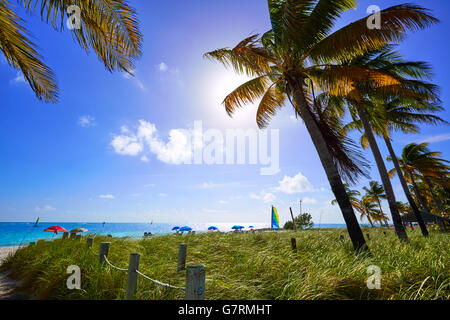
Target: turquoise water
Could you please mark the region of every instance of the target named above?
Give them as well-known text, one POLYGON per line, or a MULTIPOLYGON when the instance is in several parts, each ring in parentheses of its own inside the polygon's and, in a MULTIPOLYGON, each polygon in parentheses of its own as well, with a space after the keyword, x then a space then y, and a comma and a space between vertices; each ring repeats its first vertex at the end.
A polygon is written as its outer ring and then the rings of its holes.
MULTIPOLYGON (((60 226, 69 231, 75 228, 84 228, 89 230, 85 234, 111 235, 115 237, 124 237, 139 238, 143 237, 144 232, 150 232, 155 235, 164 235, 170 233, 175 224, 149 223, 69 223, 45 222, 39 223, 38 227, 33 227, 35 223, 8 223, 0 222, 0 246, 13 246, 23 244, 27 244, 32 241, 36 241, 40 239, 52 239, 62 237, 62 232, 57 235, 53 233, 44 232, 44 229, 55 225, 60 226)), ((218 227, 220 231, 229 232, 234 224, 220 223, 216 224, 192 224, 188 225, 196 232, 206 232, 211 225, 218 227)), ((345 228, 345 225, 339 224, 322 224, 320 228, 345 228)), ((258 223, 250 224, 257 229, 269 227, 269 224, 258 223)), ((245 225, 247 231, 250 225, 245 225)), ((181 227, 184 225, 178 225, 181 227)))

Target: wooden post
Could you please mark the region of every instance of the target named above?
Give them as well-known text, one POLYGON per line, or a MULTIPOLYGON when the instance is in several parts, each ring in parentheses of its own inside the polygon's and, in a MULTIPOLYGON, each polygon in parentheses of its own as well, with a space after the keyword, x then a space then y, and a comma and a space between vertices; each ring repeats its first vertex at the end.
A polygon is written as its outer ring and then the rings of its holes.
POLYGON ((296 238, 291 238, 291 245, 293 252, 297 252, 297 249, 296 238))
POLYGON ((138 273, 135 271, 139 270, 140 256, 140 254, 135 253, 131 253, 130 256, 128 272, 127 284, 126 293, 126 298, 129 299, 133 298, 136 294, 137 293, 138 277, 138 273))
POLYGON ((38 245, 43 243, 46 241, 43 239, 39 239, 36 244, 38 245))
POLYGON ((178 261, 177 272, 178 272, 182 271, 186 269, 186 259, 187 245, 185 244, 180 244, 179 249, 178 261))
POLYGON ((387 235, 385 231, 383 231, 384 236, 386 236, 387 235))
POLYGON ((81 235, 76 235, 75 240, 80 241, 81 239, 81 235))
POLYGON ((368 233, 365 235, 367 236, 367 240, 370 240, 370 234, 368 233))
POLYGON ((63 240, 68 238, 69 234, 68 232, 64 232, 62 238, 63 240))
POLYGON ((205 266, 188 266, 186 272, 185 300, 205 300, 205 266))
POLYGON ((343 235, 340 235, 340 241, 343 242, 344 242, 345 239, 343 235))
POLYGON ((100 242, 99 253, 99 263, 102 264, 103 264, 105 260, 105 256, 107 257, 109 252, 110 244, 112 243, 108 242, 102 242, 101 244, 100 242))
POLYGON ((87 248, 92 248, 94 240, 93 238, 87 238, 86 244, 87 248))
POLYGON ((77 233, 70 233, 70 235, 69 239, 73 240, 74 238, 75 240, 76 234, 77 233))
POLYGON ((296 227, 295 220, 292 209, 290 206, 290 212, 293 224, 293 228, 295 232, 296 231, 296 227))

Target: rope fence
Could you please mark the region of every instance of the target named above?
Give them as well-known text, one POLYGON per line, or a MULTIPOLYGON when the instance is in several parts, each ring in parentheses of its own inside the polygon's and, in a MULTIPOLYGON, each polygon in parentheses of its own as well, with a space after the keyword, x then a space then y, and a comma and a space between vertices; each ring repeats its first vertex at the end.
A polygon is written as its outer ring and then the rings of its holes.
MULTIPOLYGON (((134 253, 130 253, 129 268, 121 268, 110 262, 107 258, 111 244, 110 242, 100 242, 98 257, 100 266, 103 266, 105 263, 114 269, 121 271, 126 271, 128 274, 127 280, 126 295, 127 299, 131 299, 136 296, 138 288, 138 276, 148 280, 157 285, 162 287, 179 290, 183 290, 185 293, 185 300, 205 300, 205 284, 206 280, 205 271, 205 267, 200 265, 196 266, 186 266, 186 259, 187 245, 181 244, 179 248, 177 271, 185 270, 186 274, 185 287, 180 287, 169 284, 153 279, 139 271, 140 254, 134 253)), ((92 248, 93 240, 92 238, 88 238, 86 243, 88 248, 92 248)))

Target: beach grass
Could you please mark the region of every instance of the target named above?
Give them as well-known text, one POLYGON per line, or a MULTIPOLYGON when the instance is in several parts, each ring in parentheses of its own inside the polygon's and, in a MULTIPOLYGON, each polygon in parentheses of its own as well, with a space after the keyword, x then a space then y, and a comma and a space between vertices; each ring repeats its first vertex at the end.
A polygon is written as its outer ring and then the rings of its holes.
MULTIPOLYGON (((345 230, 315 230, 292 232, 220 233, 191 234, 182 236, 171 235, 139 240, 116 238, 96 237, 93 248, 87 250, 85 241, 57 240, 23 248, 5 260, 0 270, 10 272, 11 276, 21 281, 21 289, 38 299, 125 299, 127 273, 107 266, 100 267, 98 261, 98 249, 100 242, 112 242, 108 258, 116 266, 127 268, 130 253, 141 253, 140 271, 154 279, 177 286, 185 286, 185 272, 176 272, 179 243, 187 243, 187 264, 206 265, 206 299, 234 299, 238 300, 273 299, 287 300, 348 299, 385 299, 408 300, 450 299, 450 234, 434 232, 425 239, 418 230, 409 233, 410 243, 400 243, 393 230, 365 229, 364 234, 370 233, 369 247, 372 255, 355 255, 345 230), (66 270, 69 265, 78 265, 81 270, 81 290, 68 290, 66 284, 69 275, 66 270), (381 290, 368 290, 366 281, 370 275, 366 271, 371 264, 381 268, 381 290), (291 251, 290 237, 297 238, 297 252, 291 251), (340 235, 344 235, 344 242, 339 241, 340 235)), ((183 291, 158 286, 140 276, 136 299, 184 299, 183 291)))

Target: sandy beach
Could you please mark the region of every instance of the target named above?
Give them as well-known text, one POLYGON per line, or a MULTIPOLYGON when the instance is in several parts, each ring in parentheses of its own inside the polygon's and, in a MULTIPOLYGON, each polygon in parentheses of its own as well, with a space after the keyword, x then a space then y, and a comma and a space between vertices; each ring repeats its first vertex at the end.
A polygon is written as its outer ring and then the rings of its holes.
MULTIPOLYGON (((13 289, 17 286, 17 282, 14 281, 9 278, 8 278, 6 273, 0 273, 0 300, 22 299, 23 297, 20 296, 12 293, 13 289)), ((0 247, 0 266, 2 262, 9 254, 10 254, 14 253, 19 247, 15 246, 13 247, 0 247)))

